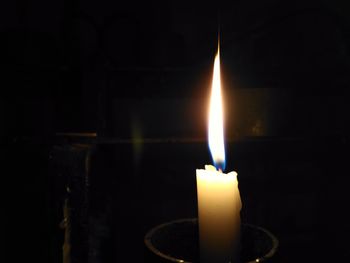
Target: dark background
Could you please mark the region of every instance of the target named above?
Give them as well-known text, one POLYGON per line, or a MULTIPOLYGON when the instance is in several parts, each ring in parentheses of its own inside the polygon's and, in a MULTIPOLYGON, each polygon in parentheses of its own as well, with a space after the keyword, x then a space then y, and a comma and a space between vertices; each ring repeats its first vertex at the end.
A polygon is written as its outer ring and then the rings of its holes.
POLYGON ((99 234, 98 257, 88 262, 143 262, 143 235, 153 226, 173 219, 196 216, 195 169, 211 162, 206 143, 206 113, 213 61, 217 46, 217 31, 220 23, 222 71, 225 99, 227 151, 227 171, 238 171, 243 206, 241 220, 265 227, 273 232, 280 240, 279 262, 334 262, 349 259, 348 241, 349 229, 348 205, 350 200, 348 193, 349 177, 347 170, 349 139, 349 107, 350 5, 345 1, 221 1, 217 2, 157 1, 132 2, 106 1, 2 1, 0 7, 0 40, 1 94, 0 101, 3 207, 5 254, 14 263, 24 256, 27 260, 39 262, 61 262, 57 220, 59 213, 53 204, 56 197, 52 191, 53 176, 48 166, 53 146, 81 142, 78 136, 66 141, 64 133, 97 133, 97 138, 82 141, 96 147, 91 163, 90 213, 92 220, 90 232, 99 234))

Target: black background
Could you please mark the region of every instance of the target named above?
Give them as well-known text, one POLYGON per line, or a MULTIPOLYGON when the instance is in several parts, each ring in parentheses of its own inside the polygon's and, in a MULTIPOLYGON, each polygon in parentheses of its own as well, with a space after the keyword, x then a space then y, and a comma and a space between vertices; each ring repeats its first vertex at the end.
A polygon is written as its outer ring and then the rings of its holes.
POLYGON ((217 46, 218 25, 220 25, 222 70, 225 97, 227 152, 227 171, 234 170, 238 172, 243 205, 242 220, 266 227, 280 239, 280 262, 306 262, 347 260, 350 256, 347 248, 349 231, 347 211, 350 199, 348 193, 349 176, 347 170, 349 139, 349 90, 350 5, 345 1, 221 1, 217 2, 151 1, 121 3, 117 1, 41 1, 3 1, 0 6, 1 128, 3 210, 6 250, 11 262, 18 262, 21 257, 39 262, 56 262, 58 256, 50 241, 56 232, 49 223, 53 208, 50 203, 48 157, 53 145, 57 144, 60 133, 95 133, 104 143, 99 144, 93 160, 92 187, 92 209, 101 214, 99 223, 107 228, 99 262, 143 262, 143 235, 153 226, 173 219, 196 216, 195 169, 211 162, 206 143, 206 111, 213 61, 217 46))

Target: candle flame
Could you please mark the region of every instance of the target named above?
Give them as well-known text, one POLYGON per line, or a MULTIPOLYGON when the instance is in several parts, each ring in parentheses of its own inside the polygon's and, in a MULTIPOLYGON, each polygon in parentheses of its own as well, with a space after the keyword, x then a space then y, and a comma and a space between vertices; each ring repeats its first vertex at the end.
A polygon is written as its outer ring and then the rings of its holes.
POLYGON ((221 89, 220 66, 220 56, 219 43, 218 46, 218 50, 214 61, 214 65, 211 94, 209 108, 208 136, 209 146, 213 161, 216 169, 223 171, 225 167, 225 148, 224 143, 223 120, 223 107, 221 89))

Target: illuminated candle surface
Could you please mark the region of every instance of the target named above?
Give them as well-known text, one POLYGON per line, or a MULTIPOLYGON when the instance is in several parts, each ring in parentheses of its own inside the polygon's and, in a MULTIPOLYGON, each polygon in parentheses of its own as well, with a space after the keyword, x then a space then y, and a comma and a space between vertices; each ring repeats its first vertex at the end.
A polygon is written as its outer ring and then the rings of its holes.
POLYGON ((209 109, 208 136, 209 146, 215 166, 205 165, 205 169, 196 169, 198 208, 199 229, 200 263, 221 263, 236 262, 237 252, 239 241, 241 200, 238 187, 237 172, 231 172, 227 174, 223 173, 225 166, 225 155, 223 125, 223 108, 221 91, 220 68, 220 57, 219 48, 214 62, 212 88, 209 109))

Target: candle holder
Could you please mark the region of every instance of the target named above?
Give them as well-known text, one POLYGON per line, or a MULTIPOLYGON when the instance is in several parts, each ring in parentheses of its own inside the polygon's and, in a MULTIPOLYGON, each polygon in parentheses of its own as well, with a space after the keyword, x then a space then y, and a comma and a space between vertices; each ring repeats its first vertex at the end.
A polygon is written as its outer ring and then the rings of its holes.
MULTIPOLYGON (((191 218, 189 219, 182 219, 173 221, 159 225, 150 230, 145 236, 144 240, 146 247, 146 254, 147 262, 168 262, 199 263, 198 221, 196 218, 191 218)), ((277 251, 278 245, 279 244, 278 240, 274 235, 264 228, 248 224, 241 224, 240 261, 242 263, 271 262, 277 251)))

